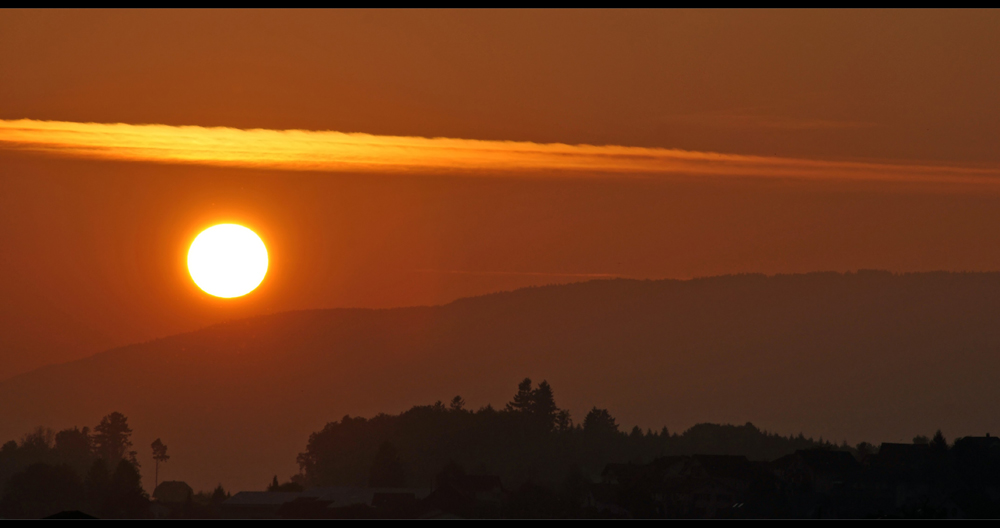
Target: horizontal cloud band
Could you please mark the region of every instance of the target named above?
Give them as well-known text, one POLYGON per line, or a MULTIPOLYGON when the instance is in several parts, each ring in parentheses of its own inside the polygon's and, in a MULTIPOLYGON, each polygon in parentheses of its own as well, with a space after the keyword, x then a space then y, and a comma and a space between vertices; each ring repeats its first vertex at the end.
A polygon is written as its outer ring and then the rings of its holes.
POLYGON ((654 148, 552 144, 524 142, 390 136, 325 131, 242 129, 215 127, 86 123, 28 120, 0 120, 0 148, 49 152, 57 155, 113 160, 195 164, 266 169, 341 172, 459 172, 467 174, 531 174, 553 176, 597 176, 613 174, 643 176, 672 175, 707 175, 741 177, 940 183, 983 185, 1000 185, 1000 169, 927 165, 830 161, 738 155, 654 148))

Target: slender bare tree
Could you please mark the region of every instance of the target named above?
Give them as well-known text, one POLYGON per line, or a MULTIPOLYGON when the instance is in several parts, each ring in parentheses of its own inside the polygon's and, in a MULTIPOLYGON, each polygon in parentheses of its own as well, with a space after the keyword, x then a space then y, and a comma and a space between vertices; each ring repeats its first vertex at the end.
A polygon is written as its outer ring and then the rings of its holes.
POLYGON ((158 484, 158 469, 159 463, 167 461, 170 457, 167 453, 167 446, 158 438, 152 442, 151 447, 153 452, 153 456, 155 463, 154 491, 158 484))

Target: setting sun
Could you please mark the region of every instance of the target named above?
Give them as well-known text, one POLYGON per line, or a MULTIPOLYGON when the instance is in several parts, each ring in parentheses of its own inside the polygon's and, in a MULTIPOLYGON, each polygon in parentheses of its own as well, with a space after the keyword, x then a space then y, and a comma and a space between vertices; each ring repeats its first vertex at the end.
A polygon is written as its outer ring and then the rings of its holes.
POLYGON ((205 292, 217 297, 230 298, 242 296, 254 290, 263 280, 268 268, 268 255, 265 245, 256 233, 245 227, 234 224, 220 224, 207 229, 198 235, 192 243, 188 253, 188 268, 193 281, 205 292))
POLYGON ((0 519, 785 519, 1000 518, 1000 96, 1000 9, 871 10, 645 9, 386 9, 98 10, 0 9, 0 519))

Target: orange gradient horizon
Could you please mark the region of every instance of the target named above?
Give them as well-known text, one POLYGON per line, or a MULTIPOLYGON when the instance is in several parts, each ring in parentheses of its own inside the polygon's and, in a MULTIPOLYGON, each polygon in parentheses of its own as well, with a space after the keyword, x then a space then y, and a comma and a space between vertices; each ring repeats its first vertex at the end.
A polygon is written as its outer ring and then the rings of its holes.
MULTIPOLYGON (((428 351, 444 351, 427 337, 422 307, 503 291, 601 279, 685 279, 751 273, 778 274, 881 269, 889 272, 1000 272, 1000 10, 5 10, 0 12, 0 379, 29 379, 27 372, 207 328, 206 334, 225 336, 232 354, 215 356, 216 342, 179 352, 191 359, 173 365, 236 401, 260 401, 280 375, 257 360, 281 363, 303 349, 294 341, 262 359, 253 345, 281 324, 243 335, 243 326, 310 317, 301 310, 359 308, 344 326, 373 343, 392 339, 365 325, 376 310, 405 306, 397 323, 428 351), (192 271, 192 241, 220 223, 247 227, 260 242, 254 267, 217 266, 210 258, 205 281, 192 271), (261 379, 243 392, 218 384, 215 371, 239 380, 242 369, 260 369, 261 379), (232 288, 214 288, 246 270, 246 281, 232 288)), ((474 358, 495 353, 493 363, 468 368, 495 378, 498 395, 514 388, 504 375, 556 380, 550 369, 592 373, 595 380, 611 380, 599 359, 584 360, 576 347, 561 349, 571 318, 588 317, 586 307, 569 298, 577 316, 543 305, 554 331, 542 327, 537 348, 525 350, 512 329, 509 344, 477 338, 495 322, 489 314, 463 325, 471 337, 452 352, 474 358), (515 372, 509 354, 523 354, 524 366, 545 357, 546 371, 515 372)), ((640 363, 659 354, 679 383, 664 385, 673 396, 636 398, 628 404, 588 400, 598 384, 556 385, 558 397, 608 408, 640 424, 667 400, 684 409, 699 393, 687 389, 720 374, 742 379, 742 362, 716 361, 698 347, 636 347, 636 360, 625 367, 654 381, 667 379, 640 363), (683 369, 696 358, 705 375, 683 369)), ((360 336, 356 349, 313 349, 319 358, 346 362, 336 371, 373 394, 402 393, 420 355, 372 356, 360 336), (400 363, 399 378, 361 377, 351 360, 400 363)), ((202 457, 157 425, 161 420, 203 434, 191 415, 150 389, 150 401, 160 405, 135 432, 162 437, 174 454, 166 478, 216 483, 216 470, 201 461, 237 454, 223 447, 202 457)), ((828 361, 810 371, 832 374, 825 365, 863 367, 868 359, 836 348, 842 325, 835 319, 814 346, 788 355, 790 364, 821 356, 828 361)), ((289 444, 301 447, 329 409, 309 402, 274 415, 302 427, 289 444)), ((712 286, 677 310, 722 313, 734 307, 713 300, 712 286)), ((446 360, 429 390, 448 390, 452 379, 477 379, 446 360)), ((882 363, 888 373, 919 359, 908 356, 905 339, 928 343, 918 332, 901 337, 901 354, 882 363)), ((158 365, 113 381, 146 389, 147 379, 164 379, 158 365)), ((211 416, 225 417, 226 407, 194 392, 182 394, 211 416)), ((260 484, 287 475, 296 455, 290 450, 260 484)), ((748 298, 743 314, 764 316, 773 297, 748 298)), ((631 304, 618 313, 657 332, 658 325, 631 304)), ((749 364, 774 352, 772 346, 732 350, 749 364)), ((591 340, 588 344, 611 360, 622 349, 614 341, 591 340)), ((103 414, 80 419, 55 405, 68 425, 93 425, 103 414)), ((733 335, 714 327, 690 327, 707 341, 733 335)), ((73 377, 84 387, 104 382, 97 372, 73 377)), ((815 331, 807 322, 788 324, 793 334, 815 331)), ((271 433, 235 432, 268 444, 271 433)), ((343 397, 344 412, 356 413, 356 399, 343 397)), ((768 326, 765 320, 747 322, 747 333, 768 326)), ((855 401, 892 403, 871 393, 855 401)), ((831 384, 831 398, 852 388, 831 384)))

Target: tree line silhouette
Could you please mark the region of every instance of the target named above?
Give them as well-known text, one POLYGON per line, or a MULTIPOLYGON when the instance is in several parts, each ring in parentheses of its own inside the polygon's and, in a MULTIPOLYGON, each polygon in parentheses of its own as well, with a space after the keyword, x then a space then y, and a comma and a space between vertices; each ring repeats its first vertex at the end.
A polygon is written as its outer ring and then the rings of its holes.
POLYGON ((748 423, 740 426, 701 423, 680 434, 635 428, 623 432, 607 409, 592 408, 580 424, 574 424, 569 412, 556 406, 552 387, 544 381, 536 385, 526 378, 502 410, 487 406, 472 412, 458 395, 447 405, 417 406, 397 415, 380 414, 370 419, 346 417, 311 435, 306 450, 297 457, 301 471, 290 483, 305 489, 329 486, 366 486, 382 488, 434 488, 424 500, 386 506, 324 507, 322 498, 301 497, 278 513, 287 517, 361 518, 423 516, 443 513, 467 517, 543 518, 592 518, 625 517, 649 518, 954 517, 994 518, 1000 515, 1000 441, 995 437, 963 437, 950 446, 940 430, 931 438, 920 435, 908 444, 862 442, 853 447, 804 437, 770 434, 748 423), (503 481, 501 499, 483 501, 476 498, 485 490, 494 489, 503 481))
MULTIPOLYGON (((305 451, 297 455, 301 472, 282 484, 275 475, 266 491, 282 493, 287 502, 262 501, 274 506, 271 516, 290 518, 347 518, 414 517, 445 514, 467 517, 640 517, 644 518, 751 517, 995 517, 1000 515, 1000 442, 996 437, 964 437, 949 445, 940 430, 933 437, 917 436, 911 444, 847 445, 797 436, 781 436, 747 425, 698 424, 680 434, 634 428, 624 432, 608 409, 592 408, 579 424, 556 404, 553 388, 545 381, 535 384, 525 378, 507 405, 470 410, 459 395, 448 404, 419 405, 397 415, 380 414, 370 419, 347 416, 310 435, 305 451), (371 504, 337 503, 323 497, 353 488, 370 490, 371 504)), ((74 427, 57 432, 42 427, 0 447, 0 518, 37 518, 72 509, 107 518, 147 518, 154 515, 181 518, 239 517, 242 492, 231 498, 220 485, 213 493, 194 493, 184 481, 159 482, 152 501, 143 489, 127 417, 117 412, 106 415, 94 429, 74 427)), ((167 446, 158 438, 150 445, 156 465, 168 462, 167 446)), ((277 497, 263 491, 255 496, 277 497)))
POLYGON ((305 452, 297 455, 301 473, 292 479, 304 486, 334 486, 431 487, 436 474, 450 462, 474 473, 498 475, 504 482, 515 486, 527 482, 548 485, 562 484, 572 474, 599 475, 608 462, 647 462, 657 457, 697 453, 738 454, 757 460, 770 460, 803 448, 854 449, 802 436, 786 437, 761 431, 750 423, 742 426, 698 424, 681 434, 671 433, 665 427, 658 431, 634 429, 623 431, 607 409, 592 408, 578 425, 574 423, 569 411, 558 408, 552 387, 545 380, 535 385, 527 378, 520 383, 510 402, 500 410, 488 405, 474 411, 466 408, 464 400, 458 395, 447 406, 442 403, 414 407, 397 415, 380 414, 370 419, 346 416, 310 436, 305 452))
POLYGON ((114 518, 149 518, 149 495, 142 489, 139 467, 131 439, 132 431, 124 414, 114 412, 104 417, 94 429, 74 427, 57 432, 41 427, 23 436, 19 441, 7 441, 0 449, 0 518, 37 518, 60 511, 86 511, 101 517, 114 518))

